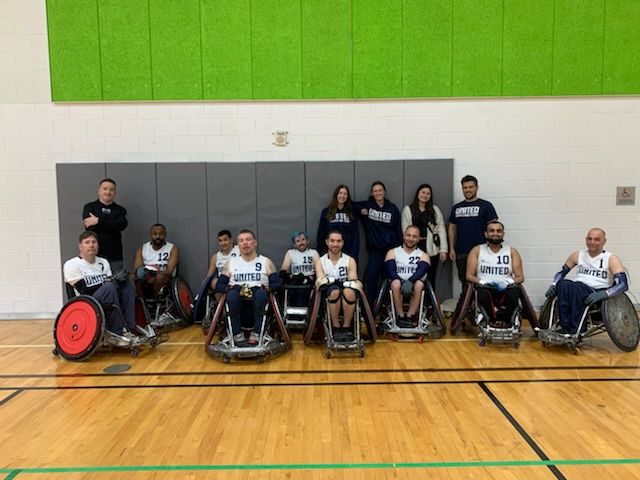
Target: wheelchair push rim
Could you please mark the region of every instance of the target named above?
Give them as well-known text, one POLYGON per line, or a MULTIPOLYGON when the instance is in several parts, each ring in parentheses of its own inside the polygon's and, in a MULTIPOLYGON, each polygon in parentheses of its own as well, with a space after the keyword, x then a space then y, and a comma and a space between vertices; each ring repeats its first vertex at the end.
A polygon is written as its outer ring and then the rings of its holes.
POLYGON ((634 351, 637 347, 640 339, 640 324, 633 304, 626 294, 623 293, 607 299, 603 302, 603 317, 608 335, 617 347, 626 352, 634 351))
POLYGON ((54 339, 57 351, 66 359, 74 361, 83 360, 89 357, 97 348, 104 332, 104 313, 102 307, 93 298, 85 296, 77 296, 64 306, 56 319, 54 330, 54 339))
POLYGON ((176 309, 181 318, 186 322, 193 323, 193 315, 192 317, 194 299, 190 287, 184 279, 180 277, 173 278, 172 287, 172 291, 176 309))

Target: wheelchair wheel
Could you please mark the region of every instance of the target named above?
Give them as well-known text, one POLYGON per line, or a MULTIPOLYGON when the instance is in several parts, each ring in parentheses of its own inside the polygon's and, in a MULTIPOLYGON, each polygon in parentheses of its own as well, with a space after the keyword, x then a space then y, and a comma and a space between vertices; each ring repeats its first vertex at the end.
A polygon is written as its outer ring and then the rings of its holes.
POLYGON ((436 330, 431 334, 432 338, 440 338, 445 335, 446 331, 446 325, 442 311, 439 303, 432 286, 428 281, 426 284, 427 291, 426 294, 428 295, 431 306, 431 315, 432 323, 436 326, 436 330))
POLYGON ((626 294, 622 293, 613 297, 607 298, 602 305, 602 314, 608 335, 617 347, 626 352, 631 352, 637 348, 640 338, 640 323, 633 304, 626 294))
POLYGON ((146 328, 150 320, 150 316, 148 308, 145 301, 142 297, 135 297, 135 322, 139 327, 146 328))
POLYGON ((184 279, 180 277, 176 277, 172 279, 171 286, 171 292, 173 296, 174 304, 178 314, 186 323, 193 323, 193 318, 192 314, 193 310, 193 296, 190 287, 184 279))
POLYGON ((558 322, 558 312, 556 300, 556 297, 548 297, 545 301, 541 309, 538 321, 539 328, 542 330, 547 330, 552 325, 558 322), (554 318, 550 320, 551 309, 554 308, 554 318))
POLYGON ((105 325, 105 314, 98 301, 89 296, 81 295, 74 298, 65 304, 55 320, 54 333, 55 350, 64 358, 71 361, 81 361, 90 357, 96 350, 104 333, 105 325))

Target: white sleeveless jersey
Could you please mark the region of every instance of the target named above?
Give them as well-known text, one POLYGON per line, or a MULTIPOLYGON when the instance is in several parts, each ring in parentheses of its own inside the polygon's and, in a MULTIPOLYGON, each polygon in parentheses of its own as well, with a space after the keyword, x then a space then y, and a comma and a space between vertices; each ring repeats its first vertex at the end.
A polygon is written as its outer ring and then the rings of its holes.
POLYGON ((255 259, 247 262, 241 256, 229 257, 229 264, 230 278, 229 285, 232 286, 238 285, 252 287, 268 286, 268 279, 267 268, 268 258, 259 254, 255 259))
POLYGON ((240 255, 239 249, 237 245, 234 245, 232 249, 229 254, 225 255, 221 250, 216 253, 216 267, 218 271, 218 274, 220 274, 225 263, 232 257, 236 257, 240 255))
MULTIPOLYGON (((69 283, 84 280, 87 287, 94 287, 100 285, 106 281, 108 277, 112 276, 111 268, 109 262, 105 259, 101 257, 96 257, 94 263, 90 263, 80 257, 75 257, 64 263, 63 271, 65 282, 69 283)), ((76 289, 76 295, 80 294, 76 289)))
POLYGON ((292 275, 296 275, 301 273, 307 277, 315 275, 315 270, 314 259, 318 257, 318 252, 314 249, 308 249, 302 253, 297 249, 290 249, 287 253, 289 254, 291 261, 291 265, 290 267, 292 275))
POLYGON ((320 258, 321 264, 325 275, 339 281, 344 281, 348 280, 348 274, 349 262, 351 258, 348 254, 342 253, 338 261, 334 264, 329 258, 327 253, 320 258))
POLYGON ((407 253, 402 246, 394 248, 394 251, 397 274, 403 280, 408 280, 416 271, 420 259, 424 253, 421 249, 417 248, 410 253, 407 253))
POLYGON ((609 259, 612 253, 605 251, 601 252, 600 254, 592 258, 586 249, 579 252, 578 264, 578 268, 575 280, 585 284, 595 289, 609 288, 613 282, 609 270, 609 259))
POLYGON ((174 246, 171 242, 166 242, 159 250, 155 250, 150 241, 142 245, 142 258, 144 266, 151 266, 160 271, 166 271, 167 269, 171 251, 174 246))
POLYGON ((480 246, 476 275, 482 282, 491 283, 497 283, 505 281, 513 280, 513 269, 512 262, 511 247, 503 244, 498 252, 494 253, 486 243, 480 246))

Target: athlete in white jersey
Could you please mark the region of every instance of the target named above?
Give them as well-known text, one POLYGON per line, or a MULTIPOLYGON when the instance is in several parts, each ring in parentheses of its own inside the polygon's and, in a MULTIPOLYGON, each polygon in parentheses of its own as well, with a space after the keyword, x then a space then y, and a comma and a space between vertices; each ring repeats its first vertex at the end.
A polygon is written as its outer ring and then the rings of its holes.
POLYGON ((356 261, 341 251, 344 245, 343 234, 336 230, 330 230, 325 241, 328 251, 316 261, 315 268, 317 277, 316 284, 317 289, 326 286, 325 294, 329 303, 329 314, 333 331, 333 336, 336 342, 349 342, 355 340, 351 324, 353 320, 357 295, 353 287, 362 288, 357 276, 356 261), (343 322, 341 327, 339 316, 341 308, 343 312, 343 322))
MULTIPOLYGON (((63 269, 65 282, 73 288, 76 294, 90 295, 105 307, 107 315, 107 329, 118 335, 123 335, 123 318, 130 333, 136 333, 134 308, 135 290, 133 282, 126 276, 112 281, 112 273, 110 265, 106 259, 97 256, 98 250, 98 242, 97 235, 92 231, 86 230, 79 237, 78 245, 79 255, 65 262, 63 269), (119 308, 112 308, 115 304, 119 308), (122 312, 122 318, 118 313, 122 312)), ((129 346, 128 342, 123 338, 122 346, 129 346)))
MULTIPOLYGON (((217 239, 220 250, 211 257, 206 278, 211 277, 211 288, 215 290, 219 275, 220 275, 225 264, 231 257, 235 257, 240 255, 238 246, 233 244, 232 235, 229 230, 220 230, 217 235, 217 239)), ((216 293, 215 295, 217 300, 219 300, 221 293, 216 293)))
POLYGON ((514 311, 517 307, 520 294, 519 290, 510 286, 523 283, 524 277, 521 258, 518 251, 514 248, 503 244, 504 238, 504 225, 500 222, 496 220, 488 222, 484 233, 487 243, 473 247, 467 256, 466 275, 466 280, 475 285, 478 296, 478 302, 491 322, 500 322, 506 326, 510 326, 514 311))
POLYGON ((257 253, 257 243, 254 232, 247 230, 240 230, 237 240, 240 255, 229 259, 225 264, 216 285, 216 291, 221 292, 227 292, 227 304, 229 309, 235 346, 253 346, 258 343, 266 304, 268 300, 267 289, 276 290, 282 285, 281 280, 275 269, 273 262, 268 258, 257 253), (252 331, 247 341, 242 330, 242 324, 250 324, 252 331))
POLYGON ((397 247, 388 251, 385 258, 385 271, 391 282, 391 289, 397 318, 396 322, 399 327, 410 328, 417 324, 416 316, 420 306, 421 295, 425 285, 425 279, 430 266, 430 259, 428 255, 417 247, 420 237, 420 229, 416 226, 410 225, 405 229, 402 246, 397 247), (411 297, 407 313, 405 314, 403 300, 404 296, 411 297))
MULTIPOLYGON (((280 274, 285 285, 301 286, 306 285, 313 285, 315 278, 315 264, 319 257, 318 252, 314 249, 309 248, 308 235, 304 232, 294 232, 291 237, 294 248, 287 251, 283 260, 280 270, 280 274)), ((297 307, 303 307, 308 305, 311 289, 301 289, 289 289, 288 298, 289 305, 297 307)))
POLYGON ((609 297, 620 294, 628 289, 628 281, 623 264, 618 257, 603 249, 606 242, 606 234, 603 229, 595 227, 588 230, 586 238, 587 250, 575 251, 570 255, 563 266, 561 271, 556 274, 551 285, 547 291, 547 297, 557 294, 557 301, 561 332, 568 334, 575 334, 585 306, 601 301, 609 297), (575 281, 564 278, 571 269, 578 266, 575 281))
POLYGON ((179 261, 179 251, 177 247, 171 243, 166 241, 166 227, 161 224, 153 224, 150 230, 150 240, 138 248, 135 255, 131 276, 136 282, 137 295, 141 296, 158 298, 158 294, 161 288, 168 283, 169 279, 176 275, 177 268, 179 261))

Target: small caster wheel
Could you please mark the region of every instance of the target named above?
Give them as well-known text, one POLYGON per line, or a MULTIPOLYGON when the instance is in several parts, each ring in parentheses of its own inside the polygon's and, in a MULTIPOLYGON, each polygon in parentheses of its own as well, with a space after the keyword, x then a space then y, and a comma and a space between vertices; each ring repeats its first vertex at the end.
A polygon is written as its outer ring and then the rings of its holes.
POLYGON ((520 345, 520 343, 519 342, 515 342, 514 341, 513 346, 515 349, 519 349, 520 345))
POLYGON ((139 350, 136 348, 132 348, 130 351, 130 355, 135 358, 139 356, 139 350))
POLYGON ((266 358, 264 354, 262 354, 257 357, 257 362, 260 363, 264 363, 265 359, 266 358))
POLYGON ((400 337, 396 334, 393 334, 391 337, 392 341, 394 342, 398 342, 399 338, 400 337))
POLYGON ((570 351, 573 355, 577 355, 579 352, 579 350, 577 346, 573 345, 572 344, 569 348, 570 351))
POLYGON ((541 343, 543 347, 544 348, 548 348, 549 344, 548 342, 544 341, 541 342, 541 343))
POLYGON ((332 356, 332 352, 328 349, 324 351, 324 354, 325 358, 330 359, 332 356))
POLYGON ((231 360, 231 357, 227 355, 224 355, 223 358, 223 362, 227 364, 229 364, 231 360))
POLYGON ((486 344, 486 340, 484 338, 480 338, 477 343, 480 347, 484 347, 486 344))
POLYGON ((59 352, 57 348, 55 348, 52 350, 52 354, 55 356, 59 356, 59 352))
POLYGON ((424 335, 419 335, 417 339, 419 343, 424 343, 424 335))
POLYGON ((359 353, 360 358, 364 358, 365 354, 365 348, 360 348, 359 353))

